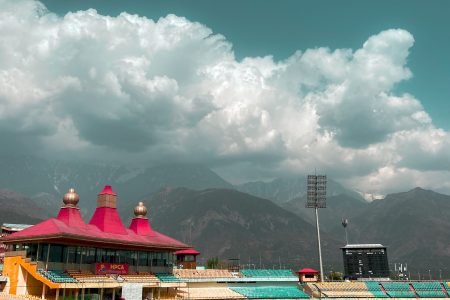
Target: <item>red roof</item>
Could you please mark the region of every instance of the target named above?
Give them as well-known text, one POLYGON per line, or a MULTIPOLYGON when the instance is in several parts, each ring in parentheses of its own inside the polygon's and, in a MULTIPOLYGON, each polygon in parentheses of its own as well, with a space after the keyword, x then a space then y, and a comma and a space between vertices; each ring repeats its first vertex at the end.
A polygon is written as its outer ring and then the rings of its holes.
POLYGON ((123 224, 118 213, 116 208, 104 207, 97 207, 89 223, 90 225, 94 225, 99 228, 103 232, 113 233, 120 234, 126 234, 126 229, 123 224))
POLYGON ((196 250, 192 248, 191 249, 181 250, 175 252, 176 255, 198 255, 201 253, 196 250))
POLYGON ((314 269, 310 268, 304 268, 300 270, 296 273, 304 274, 308 274, 312 273, 316 274, 320 273, 320 272, 314 269))
POLYGON ((133 218, 129 227, 129 228, 137 234, 140 235, 154 236, 155 232, 153 231, 147 218, 133 218))
MULTIPOLYGON (((79 209, 75 207, 62 207, 59 212, 57 218, 52 218, 10 235, 4 238, 5 242, 49 239, 62 238, 90 242, 106 243, 132 247, 135 246, 153 248, 163 248, 176 250, 187 249, 189 246, 179 241, 153 230, 152 230, 147 218, 133 219, 129 228, 125 228, 117 212, 116 208, 104 207, 97 207, 88 225, 82 219, 79 209)), ((115 195, 110 186, 106 186, 102 192, 109 193, 115 195)))

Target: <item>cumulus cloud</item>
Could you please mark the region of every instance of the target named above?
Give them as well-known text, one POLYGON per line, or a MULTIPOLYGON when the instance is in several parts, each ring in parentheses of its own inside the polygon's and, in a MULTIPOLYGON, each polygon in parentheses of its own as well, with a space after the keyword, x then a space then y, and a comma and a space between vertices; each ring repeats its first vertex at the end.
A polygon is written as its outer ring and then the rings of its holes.
POLYGON ((403 181, 405 185, 434 185, 422 179, 430 175, 440 176, 448 170, 449 133, 434 126, 419 100, 412 95, 394 93, 395 85, 412 77, 406 61, 414 43, 413 35, 403 29, 390 29, 371 36, 359 49, 338 49, 320 48, 298 51, 286 59, 277 61, 270 57, 248 57, 239 61, 234 56, 232 45, 222 35, 213 33, 207 26, 171 14, 156 21, 125 13, 115 17, 103 16, 91 9, 59 16, 47 11, 40 2, 28 0, 0 1, 0 136, 8 146, 2 152, 30 152, 59 157, 97 158, 125 161, 161 162, 166 161, 202 162, 218 168, 225 168, 232 174, 250 174, 269 177, 289 172, 305 173, 315 168, 323 170, 334 177, 364 190, 377 192, 389 190, 391 182, 403 181))

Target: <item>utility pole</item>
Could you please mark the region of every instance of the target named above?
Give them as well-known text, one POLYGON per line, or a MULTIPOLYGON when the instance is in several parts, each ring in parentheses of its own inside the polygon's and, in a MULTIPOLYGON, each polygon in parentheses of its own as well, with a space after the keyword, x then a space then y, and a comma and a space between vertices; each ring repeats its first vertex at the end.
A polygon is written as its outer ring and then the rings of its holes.
POLYGON ((347 227, 348 225, 348 219, 344 219, 343 217, 342 222, 343 223, 341 223, 344 228, 345 232, 346 244, 347 245, 349 244, 348 239, 347 227))

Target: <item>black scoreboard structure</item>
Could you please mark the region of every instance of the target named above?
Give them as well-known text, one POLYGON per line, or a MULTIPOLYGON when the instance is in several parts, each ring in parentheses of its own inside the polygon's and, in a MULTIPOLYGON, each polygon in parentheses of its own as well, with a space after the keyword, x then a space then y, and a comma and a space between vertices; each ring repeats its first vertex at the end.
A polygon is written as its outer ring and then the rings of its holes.
POLYGON ((349 244, 341 248, 343 253, 344 269, 346 278, 352 279, 389 278, 389 267, 386 247, 380 244, 349 244))

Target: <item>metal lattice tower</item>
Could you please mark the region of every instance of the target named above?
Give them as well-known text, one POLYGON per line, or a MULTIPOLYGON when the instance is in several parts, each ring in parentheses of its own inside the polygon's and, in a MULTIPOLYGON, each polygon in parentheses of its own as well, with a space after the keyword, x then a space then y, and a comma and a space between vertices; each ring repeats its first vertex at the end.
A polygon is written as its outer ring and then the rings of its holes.
POLYGON ((326 185, 327 179, 326 175, 307 175, 307 199, 306 208, 314 208, 315 212, 318 247, 319 260, 320 270, 320 281, 323 281, 323 275, 324 277, 323 268, 322 255, 321 251, 320 232, 319 223, 318 208, 326 208, 326 185))

